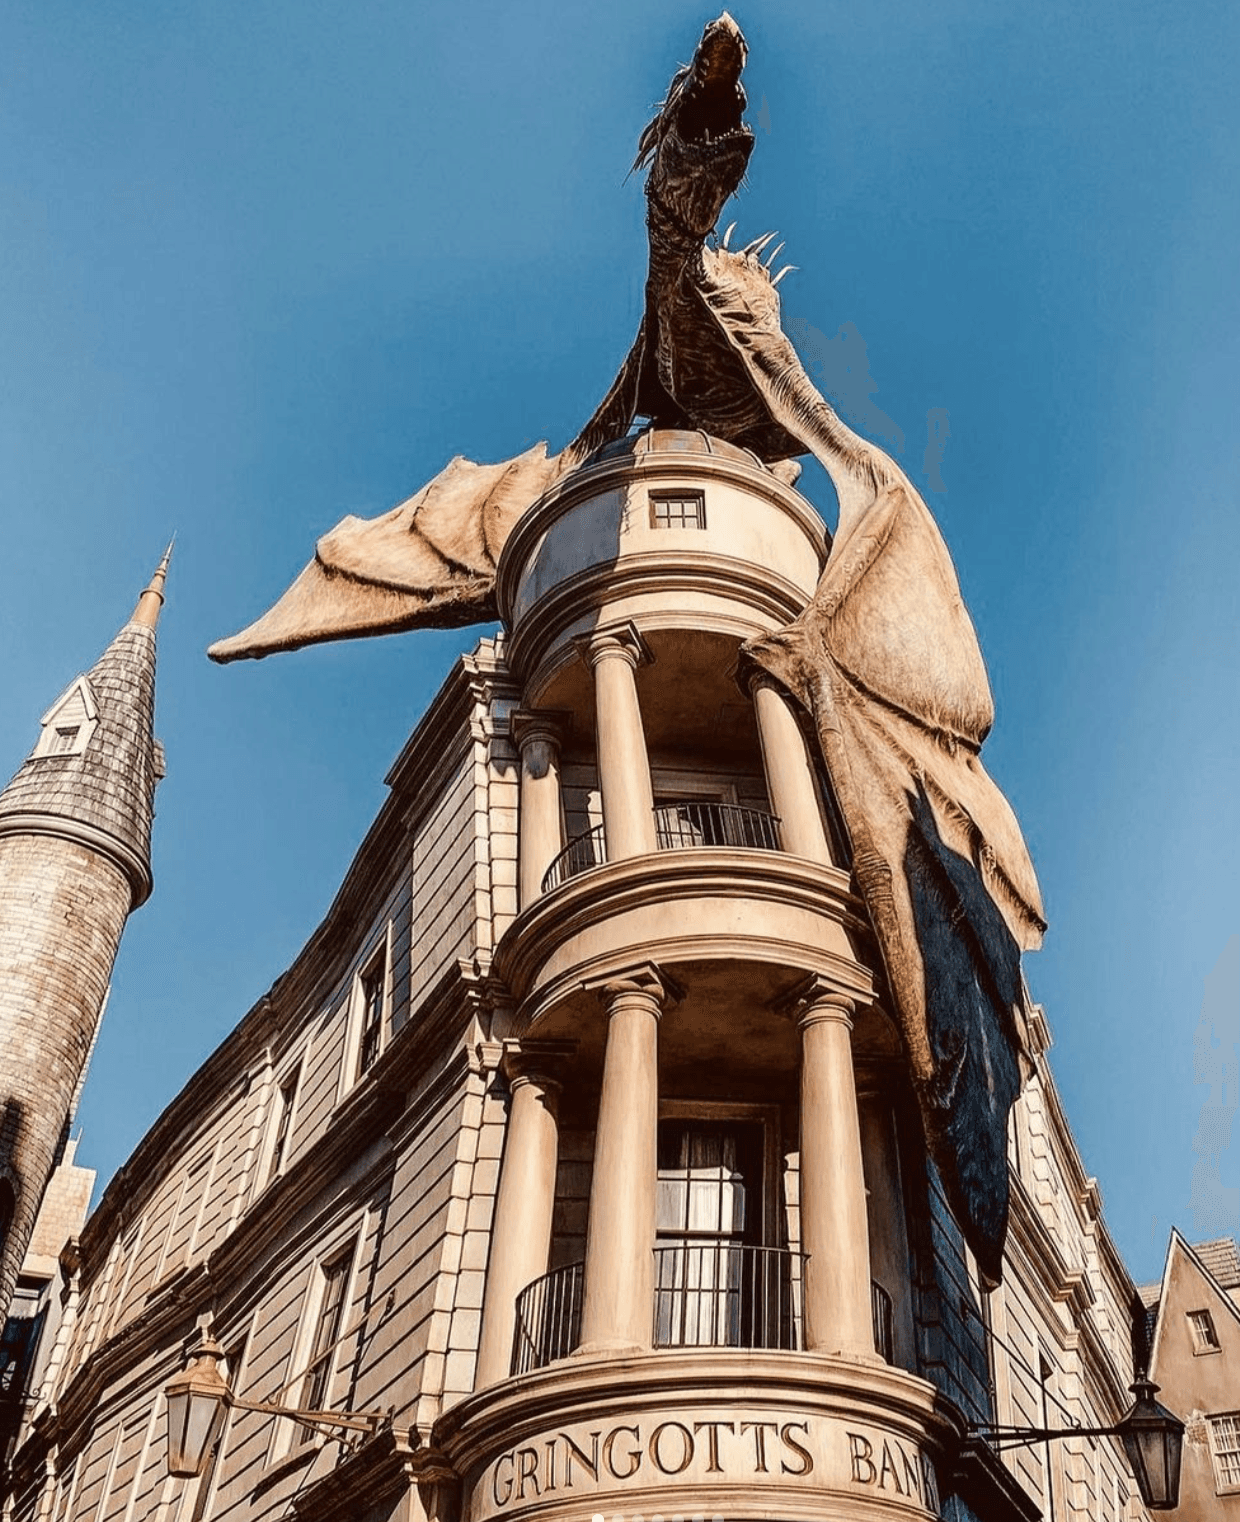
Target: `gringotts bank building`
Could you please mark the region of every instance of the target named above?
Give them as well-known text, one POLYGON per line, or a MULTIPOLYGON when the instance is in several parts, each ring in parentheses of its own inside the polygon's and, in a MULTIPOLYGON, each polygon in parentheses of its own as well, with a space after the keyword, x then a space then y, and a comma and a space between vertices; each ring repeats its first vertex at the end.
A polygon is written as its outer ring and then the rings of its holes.
POLYGON ((575 1522, 622 1517, 990 1522, 1147 1516, 1118 1424, 1134 1402, 1133 1287, 1102 1221, 1046 1067, 1047 1023, 1026 995, 1018 960, 1043 929, 1036 883, 1015 820, 978 758, 992 715, 985 673, 946 551, 925 505, 894 461, 844 425, 807 379, 779 326, 777 276, 750 247, 706 243, 754 145, 742 120, 744 37, 727 14, 712 23, 642 139, 652 248, 645 323, 610 392, 572 445, 487 467, 460 460, 385 519, 342 522, 272 612, 212 651, 226 660, 352 635, 501 618, 504 632, 459 661, 387 776, 390 792, 324 921, 298 958, 177 1096, 106 1192, 46 1290, 60 1308, 28 1390, 10 1469, 12 1522, 575 1522), (835 543, 794 482, 804 453, 823 461, 840 501, 835 543), (1092 1429, 1047 1442, 1005 1442, 1003 1427, 1092 1429))

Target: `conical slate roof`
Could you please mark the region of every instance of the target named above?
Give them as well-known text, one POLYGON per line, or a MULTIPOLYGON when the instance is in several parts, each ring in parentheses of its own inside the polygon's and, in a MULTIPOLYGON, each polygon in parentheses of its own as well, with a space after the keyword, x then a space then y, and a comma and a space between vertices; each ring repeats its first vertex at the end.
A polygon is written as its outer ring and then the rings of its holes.
POLYGON ((148 897, 152 886, 150 844, 155 788, 163 773, 161 748, 153 736, 157 619, 169 556, 167 552, 131 617, 86 675, 77 679, 46 715, 39 742, 0 796, 0 834, 50 834, 76 840, 111 857, 131 880, 135 907, 148 897), (59 753, 50 742, 60 713, 79 721, 69 730, 68 749, 59 753))

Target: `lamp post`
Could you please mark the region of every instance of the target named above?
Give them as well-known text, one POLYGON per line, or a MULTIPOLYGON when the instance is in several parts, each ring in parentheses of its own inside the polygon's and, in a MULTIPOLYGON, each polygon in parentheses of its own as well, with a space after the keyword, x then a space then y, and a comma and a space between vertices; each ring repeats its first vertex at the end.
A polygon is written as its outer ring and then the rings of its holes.
POLYGON ((1173 1510, 1178 1508, 1182 1451, 1185 1423, 1153 1398, 1159 1389, 1142 1370, 1129 1388, 1137 1400, 1114 1427, 1021 1428, 988 1424, 970 1424, 970 1430, 998 1449, 1069 1437, 1118 1436, 1122 1442, 1143 1502, 1151 1510, 1173 1510))
POLYGON ((225 1351, 212 1337, 203 1337, 196 1346, 189 1366, 170 1380, 164 1391, 168 1417, 168 1473, 174 1477, 193 1478, 201 1474, 226 1409, 231 1408, 286 1416, 310 1427, 337 1427, 374 1434, 386 1419, 386 1412, 357 1413, 316 1410, 245 1401, 237 1398, 219 1370, 225 1351))

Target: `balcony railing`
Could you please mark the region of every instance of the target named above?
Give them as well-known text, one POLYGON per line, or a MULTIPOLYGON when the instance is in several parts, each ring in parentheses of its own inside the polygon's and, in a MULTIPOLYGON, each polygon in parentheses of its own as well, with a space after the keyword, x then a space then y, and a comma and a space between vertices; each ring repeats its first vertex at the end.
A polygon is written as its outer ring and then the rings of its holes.
MULTIPOLYGON (((655 808, 654 815, 657 848, 662 851, 718 846, 746 849, 779 850, 778 818, 762 810, 732 805, 688 801, 662 804, 655 808)), ((553 861, 542 879, 542 892, 547 893, 589 868, 604 864, 607 858, 603 826, 599 825, 572 840, 553 861)))
POLYGON ((803 1255, 786 1250, 727 1243, 685 1243, 656 1248, 656 1295, 654 1339, 656 1347, 719 1347, 796 1350, 802 1347, 803 1255))
POLYGON ((691 801, 658 805, 655 810, 656 839, 659 850, 677 850, 698 847, 719 846, 752 849, 779 850, 778 819, 762 810, 732 805, 691 801))
POLYGON ((544 895, 585 870, 605 863, 606 856, 604 830, 601 824, 574 838, 556 857, 544 875, 541 886, 544 895))
MULTIPOLYGON (((654 1343, 656 1347, 722 1347, 791 1350, 801 1349, 804 1256, 787 1250, 722 1243, 683 1243, 655 1249, 654 1343)), ((566 1357, 579 1345, 584 1285, 583 1263, 577 1262, 552 1271, 527 1286, 517 1297, 511 1374, 524 1374, 566 1357)))
POLYGON ((516 1300, 516 1316, 511 1371, 514 1376, 526 1373, 568 1356, 579 1344, 584 1284, 584 1263, 575 1262, 545 1274, 521 1291, 516 1300))

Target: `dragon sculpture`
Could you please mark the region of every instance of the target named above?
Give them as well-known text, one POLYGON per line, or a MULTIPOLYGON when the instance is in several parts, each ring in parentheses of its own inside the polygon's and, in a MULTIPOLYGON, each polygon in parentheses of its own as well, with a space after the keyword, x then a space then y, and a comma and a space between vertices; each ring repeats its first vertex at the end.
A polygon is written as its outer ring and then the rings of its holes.
POLYGON ((931 1155, 984 1278, 998 1283, 1008 1213, 1007 1114, 1017 1093, 1027 1005, 1019 954, 1039 944, 1045 926, 1037 883, 1014 814, 981 765, 979 752, 994 715, 985 667, 948 552, 922 499, 894 459, 847 427, 814 387, 780 325, 778 275, 762 257, 773 233, 741 249, 707 243, 744 174, 755 140, 743 120, 746 41, 727 12, 707 26, 691 63, 674 75, 664 104, 640 138, 636 167, 646 169, 650 258, 644 317, 637 338, 607 395, 576 439, 554 456, 542 444, 510 461, 484 466, 459 457, 410 499, 376 521, 347 518, 318 543, 314 559, 275 607, 245 631, 210 648, 216 661, 255 657, 323 640, 492 620, 497 557, 514 522, 551 485, 643 417, 656 427, 699 429, 752 451, 786 481, 796 478, 795 456, 811 452, 828 472, 839 500, 838 526, 819 588, 799 619, 744 648, 745 658, 774 675, 814 717, 824 762, 850 837, 854 876, 871 918, 908 1057, 931 1155))

